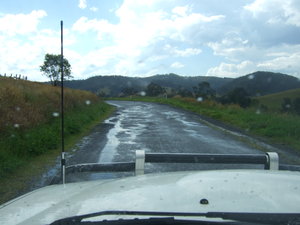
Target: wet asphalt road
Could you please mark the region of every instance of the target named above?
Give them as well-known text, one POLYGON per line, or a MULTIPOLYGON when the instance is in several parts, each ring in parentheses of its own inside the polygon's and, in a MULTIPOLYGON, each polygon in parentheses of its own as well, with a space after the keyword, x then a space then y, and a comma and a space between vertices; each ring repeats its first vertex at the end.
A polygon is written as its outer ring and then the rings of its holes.
MULTIPOLYGON (((92 163, 115 162, 134 161, 135 153, 136 150, 144 150, 147 152, 172 153, 196 153, 251 154, 255 153, 260 154, 264 153, 247 145, 246 143, 240 141, 235 137, 221 130, 212 128, 202 123, 198 115, 164 105, 140 102, 111 101, 107 102, 117 107, 116 113, 103 123, 94 128, 90 135, 86 137, 78 144, 74 153, 70 154, 67 161, 69 165, 79 163, 92 163)), ((199 169, 250 168, 263 168, 259 165, 224 165, 220 164, 216 165, 208 164, 197 165, 193 164, 159 164, 146 164, 146 172, 156 172, 199 169)), ((99 178, 119 176, 120 174, 115 175, 91 174, 75 174, 68 176, 68 181, 75 181, 97 179, 99 178)))

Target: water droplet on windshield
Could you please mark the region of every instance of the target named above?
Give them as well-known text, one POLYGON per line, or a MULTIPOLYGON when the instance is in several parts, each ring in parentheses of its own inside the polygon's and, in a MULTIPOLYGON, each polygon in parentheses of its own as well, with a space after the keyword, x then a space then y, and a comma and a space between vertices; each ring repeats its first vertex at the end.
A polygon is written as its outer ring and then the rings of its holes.
POLYGON ((143 91, 141 91, 140 94, 142 96, 146 96, 146 93, 143 91))
POLYGON ((249 81, 250 80, 254 79, 255 76, 252 74, 248 76, 249 81))
POLYGON ((272 78, 270 76, 267 80, 268 83, 269 81, 269 84, 272 80, 272 78))
POLYGON ((202 97, 198 97, 197 100, 198 102, 202 102, 203 100, 203 98, 202 97))
POLYGON ((89 100, 87 100, 85 101, 86 105, 90 105, 91 103, 91 101, 89 100))
POLYGON ((59 115, 59 113, 58 112, 54 112, 52 113, 53 117, 58 117, 59 115))

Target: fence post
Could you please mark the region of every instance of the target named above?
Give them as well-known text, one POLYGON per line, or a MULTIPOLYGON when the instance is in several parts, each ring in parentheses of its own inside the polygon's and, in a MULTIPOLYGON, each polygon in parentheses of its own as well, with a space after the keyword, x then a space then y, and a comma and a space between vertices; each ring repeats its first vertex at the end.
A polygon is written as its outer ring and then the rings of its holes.
POLYGON ((143 150, 136 150, 136 154, 135 171, 135 175, 143 175, 144 173, 145 157, 145 151, 143 150))
POLYGON ((265 168, 265 169, 274 170, 279 170, 279 157, 277 153, 275 152, 268 152, 266 153, 267 157, 267 160, 268 158, 267 164, 265 168))

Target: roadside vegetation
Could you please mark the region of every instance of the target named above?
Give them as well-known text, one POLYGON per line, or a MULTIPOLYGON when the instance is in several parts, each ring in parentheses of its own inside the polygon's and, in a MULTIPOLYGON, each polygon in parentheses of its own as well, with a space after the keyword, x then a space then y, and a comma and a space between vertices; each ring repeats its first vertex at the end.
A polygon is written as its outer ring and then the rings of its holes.
MULTIPOLYGON (((60 151, 60 133, 60 87, 55 87, 50 85, 21 80, 17 80, 10 78, 0 77, 0 170, 0 179, 1 187, 0 196, 5 193, 3 186, 5 179, 13 179, 22 171, 26 170, 36 162, 36 158, 49 154, 58 156, 60 151)), ((69 146, 72 141, 74 144, 74 138, 87 131, 94 125, 108 116, 113 110, 112 106, 105 103, 97 96, 90 92, 75 90, 65 88, 65 128, 66 146, 69 146)), ((44 165, 50 159, 44 158, 44 165)))
POLYGON ((193 98, 185 98, 177 96, 172 98, 156 97, 145 97, 131 96, 133 97, 121 98, 114 98, 117 99, 122 100, 145 101, 166 104, 184 109, 222 122, 228 125, 239 128, 245 132, 250 134, 259 136, 273 143, 287 146, 299 151, 300 151, 300 116, 296 114, 281 112, 280 110, 274 111, 265 110, 269 107, 266 105, 265 109, 261 109, 258 99, 246 108, 236 104, 223 104, 211 99, 206 100, 193 98))
POLYGON ((257 101, 262 109, 266 111, 274 111, 279 113, 281 112, 283 113, 296 114, 300 115, 300 88, 296 89, 293 89, 273 94, 271 94, 255 98, 254 101, 258 100, 257 101))

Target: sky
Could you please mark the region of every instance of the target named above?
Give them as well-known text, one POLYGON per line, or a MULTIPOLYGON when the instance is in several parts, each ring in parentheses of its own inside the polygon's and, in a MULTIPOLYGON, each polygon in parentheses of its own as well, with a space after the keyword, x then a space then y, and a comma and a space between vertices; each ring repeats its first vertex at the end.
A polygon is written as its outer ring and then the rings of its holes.
POLYGON ((2 0, 0 6, 0 74, 20 74, 33 81, 46 81, 47 77, 40 72, 40 67, 43 63, 45 54, 60 54, 60 20, 64 22, 64 55, 71 65, 74 79, 84 79, 98 75, 119 75, 141 77, 145 77, 157 74, 175 73, 184 76, 200 76, 237 77, 257 71, 268 71, 285 73, 300 78, 300 0, 162 0, 12 0, 2 0))

